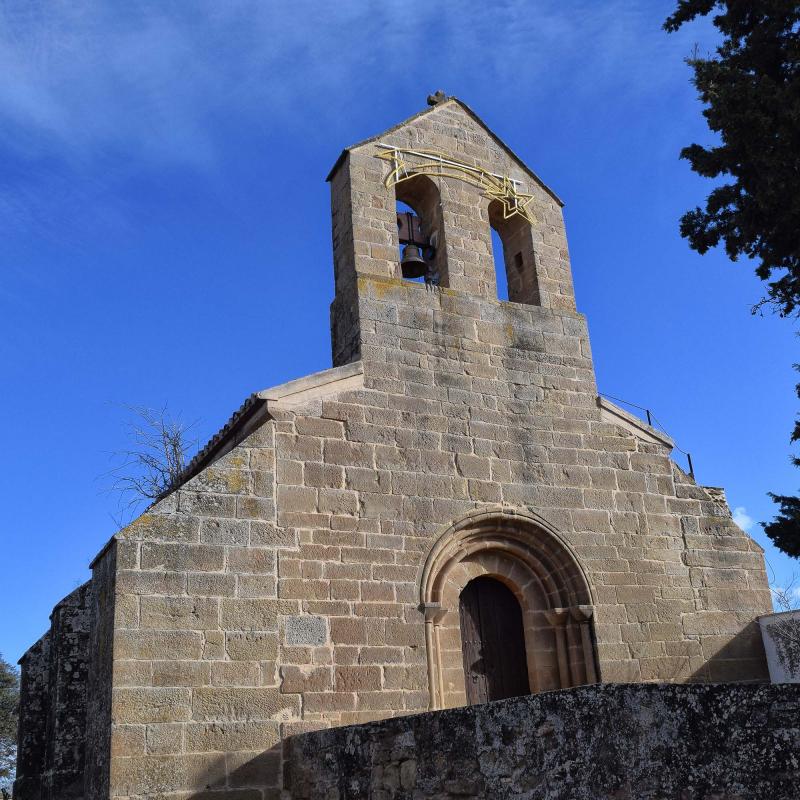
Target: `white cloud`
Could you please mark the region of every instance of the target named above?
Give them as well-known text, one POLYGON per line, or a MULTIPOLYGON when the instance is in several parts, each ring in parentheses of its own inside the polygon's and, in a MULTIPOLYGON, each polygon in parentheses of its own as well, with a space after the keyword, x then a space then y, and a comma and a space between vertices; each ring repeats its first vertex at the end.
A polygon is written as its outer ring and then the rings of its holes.
POLYGON ((743 531, 749 531, 755 521, 746 513, 746 508, 742 506, 737 506, 733 512, 733 520, 743 531))
POLYGON ((236 0, 168 4, 135 0, 123 4, 99 0, 5 0, 0 6, 0 146, 32 157, 44 152, 74 159, 93 159, 105 149, 127 152, 139 158, 203 164, 214 160, 216 128, 221 120, 260 120, 262 125, 308 114, 333 119, 352 112, 352 103, 368 111, 377 90, 390 97, 396 84, 428 83, 434 74, 447 92, 480 81, 517 102, 523 89, 529 101, 556 87, 563 88, 565 107, 584 95, 613 87, 615 93, 653 91, 677 73, 685 83, 689 73, 681 60, 698 31, 668 35, 660 29, 660 13, 618 0, 603 3, 514 0, 487 4, 473 0, 438 3, 416 0, 376 4, 353 0, 331 3, 305 0, 289 3, 236 0), (358 96, 369 87, 370 99, 358 96))
MULTIPOLYGON (((688 69, 682 60, 695 40, 704 38, 703 23, 669 36, 661 30, 663 12, 625 0, 507 0, 489 4, 476 0, 389 0, 385 2, 298 0, 195 0, 190 3, 166 3, 156 0, 0 0, 0 159, 8 168, 0 193, 0 230, 35 230, 38 235, 59 240, 73 229, 94 229, 110 218, 123 225, 128 213, 115 190, 131 175, 174 167, 212 175, 243 131, 266 139, 277 130, 305 141, 325 141, 335 158, 336 147, 375 132, 376 118, 391 123, 423 106, 425 94, 440 87, 482 110, 479 98, 488 96, 511 109, 547 109, 541 116, 567 126, 584 126, 586 114, 608 112, 606 99, 646 97, 663 104, 664 87, 687 85, 688 69), (397 108, 398 89, 418 91, 419 106, 397 108)), ((511 115, 504 131, 515 125, 511 115)))

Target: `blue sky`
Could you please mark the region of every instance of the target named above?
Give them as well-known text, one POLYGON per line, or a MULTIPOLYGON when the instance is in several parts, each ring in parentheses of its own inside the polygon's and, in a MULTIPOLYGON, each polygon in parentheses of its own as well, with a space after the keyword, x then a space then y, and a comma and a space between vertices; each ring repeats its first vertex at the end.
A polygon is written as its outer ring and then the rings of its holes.
MULTIPOLYGON (((328 308, 333 293, 327 172, 343 146, 379 132, 425 107, 425 96, 439 87, 467 102, 563 199, 579 309, 588 316, 600 390, 651 408, 683 449, 691 451, 700 483, 724 486, 741 522, 760 543, 767 544, 757 523, 774 514, 766 491, 796 492, 800 475, 789 463, 789 435, 796 410, 794 324, 748 311, 763 291, 749 263, 731 264, 721 252, 699 257, 678 236, 678 216, 704 198, 710 187, 677 158, 683 144, 710 141, 684 60, 696 42, 703 51, 714 45, 713 31, 705 20, 669 36, 660 27, 674 3, 564 0, 484 2, 185 2, 0 0, 0 413, 6 434, 0 478, 5 505, 0 530, 4 590, 0 599, 0 652, 13 661, 45 630, 52 605, 88 577, 88 562, 115 530, 116 499, 107 493, 111 453, 125 446, 125 403, 168 407, 196 423, 199 438, 208 438, 250 392, 330 366, 328 308)), ((766 546, 777 584, 785 585, 800 566, 766 546)))

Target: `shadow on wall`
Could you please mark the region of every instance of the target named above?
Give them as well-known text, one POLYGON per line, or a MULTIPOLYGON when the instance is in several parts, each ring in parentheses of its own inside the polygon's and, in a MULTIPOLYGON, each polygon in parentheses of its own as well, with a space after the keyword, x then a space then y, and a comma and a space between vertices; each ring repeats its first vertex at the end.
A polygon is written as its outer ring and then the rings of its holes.
POLYGON ((201 788, 195 793, 188 796, 185 800, 279 800, 281 793, 280 789, 282 766, 282 742, 262 752, 236 752, 220 755, 195 781, 201 788))
MULTIPOLYGON (((769 683, 769 673, 762 638, 757 620, 753 620, 746 625, 741 632, 731 639, 726 636, 717 637, 724 641, 720 649, 709 656, 702 652, 705 659, 701 667, 691 674, 688 680, 695 683, 719 683, 730 682, 769 683)), ((689 656, 676 658, 676 668, 682 672, 690 661, 689 656)), ((705 636, 702 643, 709 649, 714 646, 714 636, 705 636)))
MULTIPOLYGON (((287 755, 295 736, 283 743, 279 743, 262 752, 240 752, 221 754, 197 776, 187 776, 187 782, 193 782, 200 788, 186 800, 280 800, 283 764, 282 748, 287 746, 287 755)), ((696 683, 719 683, 733 680, 757 683, 768 682, 768 671, 758 623, 753 620, 735 637, 724 644, 698 669, 689 676, 689 681, 696 683)), ((689 655, 674 657, 675 681, 686 680, 686 668, 691 663, 689 655)), ((385 725, 390 729, 393 724, 402 727, 408 723, 387 721, 385 725)), ((622 691, 622 687, 608 686, 608 692, 622 691)), ((369 726, 358 726, 352 731, 369 730, 369 726)), ((471 714, 469 707, 454 713, 471 714)), ((541 699, 558 696, 554 694, 538 695, 541 699)), ((587 696, 591 696, 591 687, 587 687, 587 696)), ((334 738, 338 735, 334 732, 327 735, 334 738)), ((629 691, 636 692, 635 685, 629 691)), ((420 720, 429 715, 421 715, 420 720)))

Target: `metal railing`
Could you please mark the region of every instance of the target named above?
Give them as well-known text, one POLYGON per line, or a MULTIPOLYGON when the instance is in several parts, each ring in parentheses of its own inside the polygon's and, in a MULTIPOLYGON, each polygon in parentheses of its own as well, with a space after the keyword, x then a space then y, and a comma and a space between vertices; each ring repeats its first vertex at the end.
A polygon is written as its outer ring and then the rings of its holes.
POLYGON ((679 447, 664 426, 655 416, 650 409, 620 398, 611 395, 604 392, 597 392, 602 396, 614 402, 621 403, 644 412, 646 417, 647 424, 653 429, 660 430, 665 434, 670 437, 676 450, 686 456, 688 467, 688 473, 694 480, 695 474, 691 454, 679 447))

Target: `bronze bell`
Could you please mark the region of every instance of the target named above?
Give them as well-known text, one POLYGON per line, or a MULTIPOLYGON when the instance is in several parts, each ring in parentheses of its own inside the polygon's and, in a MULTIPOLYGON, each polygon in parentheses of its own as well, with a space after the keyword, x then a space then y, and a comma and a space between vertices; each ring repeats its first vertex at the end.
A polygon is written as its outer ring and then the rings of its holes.
POLYGON ((412 279, 421 277, 427 273, 428 265, 422 257, 419 246, 413 243, 408 245, 404 248, 401 264, 403 278, 408 279, 412 279))

